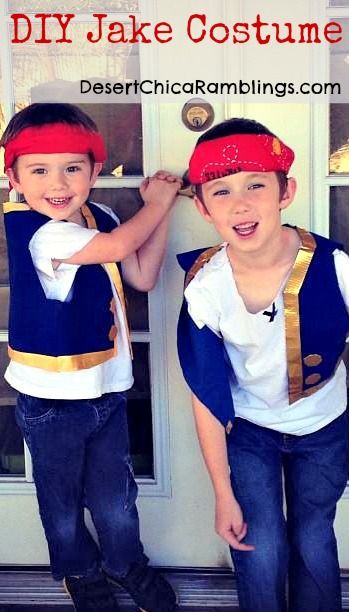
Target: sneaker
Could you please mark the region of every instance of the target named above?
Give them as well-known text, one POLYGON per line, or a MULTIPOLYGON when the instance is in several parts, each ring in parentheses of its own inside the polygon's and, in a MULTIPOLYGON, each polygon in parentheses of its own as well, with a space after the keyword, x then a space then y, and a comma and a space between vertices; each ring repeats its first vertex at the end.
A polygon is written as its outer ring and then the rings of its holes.
POLYGON ((133 564, 126 576, 117 578, 106 576, 111 584, 121 586, 129 593, 142 612, 172 612, 177 609, 176 595, 171 586, 157 571, 146 564, 133 564))
POLYGON ((93 577, 66 577, 63 582, 66 590, 73 602, 76 612, 117 612, 120 610, 114 597, 112 589, 103 573, 93 577))

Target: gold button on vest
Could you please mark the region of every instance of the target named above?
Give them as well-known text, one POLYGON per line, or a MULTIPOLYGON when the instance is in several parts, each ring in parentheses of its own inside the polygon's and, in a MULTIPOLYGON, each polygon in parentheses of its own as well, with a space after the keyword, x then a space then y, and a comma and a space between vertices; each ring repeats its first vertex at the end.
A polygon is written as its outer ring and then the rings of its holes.
POLYGON ((319 373, 315 373, 313 374, 312 374, 307 377, 306 376, 305 383, 307 385, 313 385, 317 383, 321 380, 321 376, 319 373))
POLYGON ((305 365, 309 367, 314 367, 319 365, 323 360, 320 354, 310 354, 303 358, 303 360, 305 365))

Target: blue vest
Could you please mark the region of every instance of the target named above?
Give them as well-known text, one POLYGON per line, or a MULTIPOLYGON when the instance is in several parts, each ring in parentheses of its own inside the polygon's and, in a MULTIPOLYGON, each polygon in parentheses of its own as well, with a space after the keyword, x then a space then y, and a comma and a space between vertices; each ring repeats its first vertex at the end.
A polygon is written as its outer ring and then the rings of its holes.
MULTIPOLYGON (((116 354, 114 314, 111 310, 113 295, 109 277, 102 265, 84 265, 79 267, 73 285, 70 301, 63 302, 46 298, 33 264, 28 243, 39 228, 51 219, 31 209, 26 204, 13 204, 9 203, 4 205, 4 214, 8 253, 10 280, 9 349, 11 359, 20 363, 52 371, 69 371, 88 368, 103 362, 116 354)), ((81 208, 89 227, 95 227, 104 232, 109 232, 117 225, 111 216, 92 203, 81 208)), ((115 274, 120 278, 116 264, 108 264, 115 267, 115 274)))
MULTIPOLYGON (((333 251, 337 248, 342 249, 341 245, 317 235, 298 229, 302 244, 284 292, 286 345, 287 353, 289 397, 290 404, 317 391, 332 377, 344 351, 346 337, 349 332, 349 316, 339 288, 334 264, 333 251)), ((178 323, 178 348, 179 358, 185 379, 193 392, 211 411, 229 432, 234 415, 234 408, 230 388, 230 381, 234 374, 227 357, 222 339, 205 327, 199 330, 188 314, 186 301, 184 299, 178 323)), ((207 250, 201 249, 180 255, 179 262, 187 273, 187 284, 193 278, 198 270, 218 251, 216 247, 207 250)))

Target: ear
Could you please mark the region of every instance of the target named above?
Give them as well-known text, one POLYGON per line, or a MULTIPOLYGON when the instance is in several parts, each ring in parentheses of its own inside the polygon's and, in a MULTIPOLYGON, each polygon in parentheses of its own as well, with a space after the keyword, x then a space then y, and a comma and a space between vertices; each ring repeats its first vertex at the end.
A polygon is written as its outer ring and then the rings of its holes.
POLYGON ((194 198, 194 202, 196 207, 200 214, 207 222, 212 224, 213 222, 210 214, 203 201, 195 195, 194 198))
POLYGON ((7 175, 12 186, 17 192, 22 194, 23 192, 21 185, 15 172, 12 167, 6 170, 6 175, 7 175))
POLYGON ((281 210, 285 209, 293 202, 296 192, 297 188, 297 184, 295 179, 292 177, 290 177, 287 182, 287 187, 283 195, 279 205, 280 209, 281 210))
POLYGON ((103 165, 102 163, 94 163, 94 166, 91 174, 90 181, 90 187, 94 187, 93 186, 98 176, 102 169, 103 165))

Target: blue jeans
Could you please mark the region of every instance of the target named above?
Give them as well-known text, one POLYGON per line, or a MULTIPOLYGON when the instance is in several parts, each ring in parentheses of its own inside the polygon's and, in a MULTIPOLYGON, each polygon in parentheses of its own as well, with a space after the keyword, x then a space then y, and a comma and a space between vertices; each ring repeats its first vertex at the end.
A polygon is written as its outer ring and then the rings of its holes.
POLYGON ((255 550, 250 552, 231 550, 232 557, 236 572, 240 607, 241 612, 311 612, 339 612, 341 608, 341 592, 336 540, 333 527, 337 502, 344 490, 348 476, 348 432, 347 417, 345 413, 317 432, 302 436, 286 435, 258 426, 239 418, 234 421, 233 429, 227 439, 232 486, 248 526, 248 532, 244 542, 255 545, 255 550), (287 521, 283 511, 283 477, 287 511, 287 521), (286 601, 286 586, 288 578, 288 607, 286 601))
POLYGON ((48 544, 53 577, 58 580, 68 575, 86 576, 95 574, 102 567, 107 573, 116 577, 126 574, 132 563, 146 560, 140 540, 138 515, 136 507, 137 488, 133 475, 130 459, 125 395, 118 393, 110 393, 92 400, 61 400, 41 399, 19 393, 15 416, 31 452, 33 472, 41 518, 48 544), (98 537, 99 547, 95 542, 85 524, 84 508, 89 508, 98 537))

